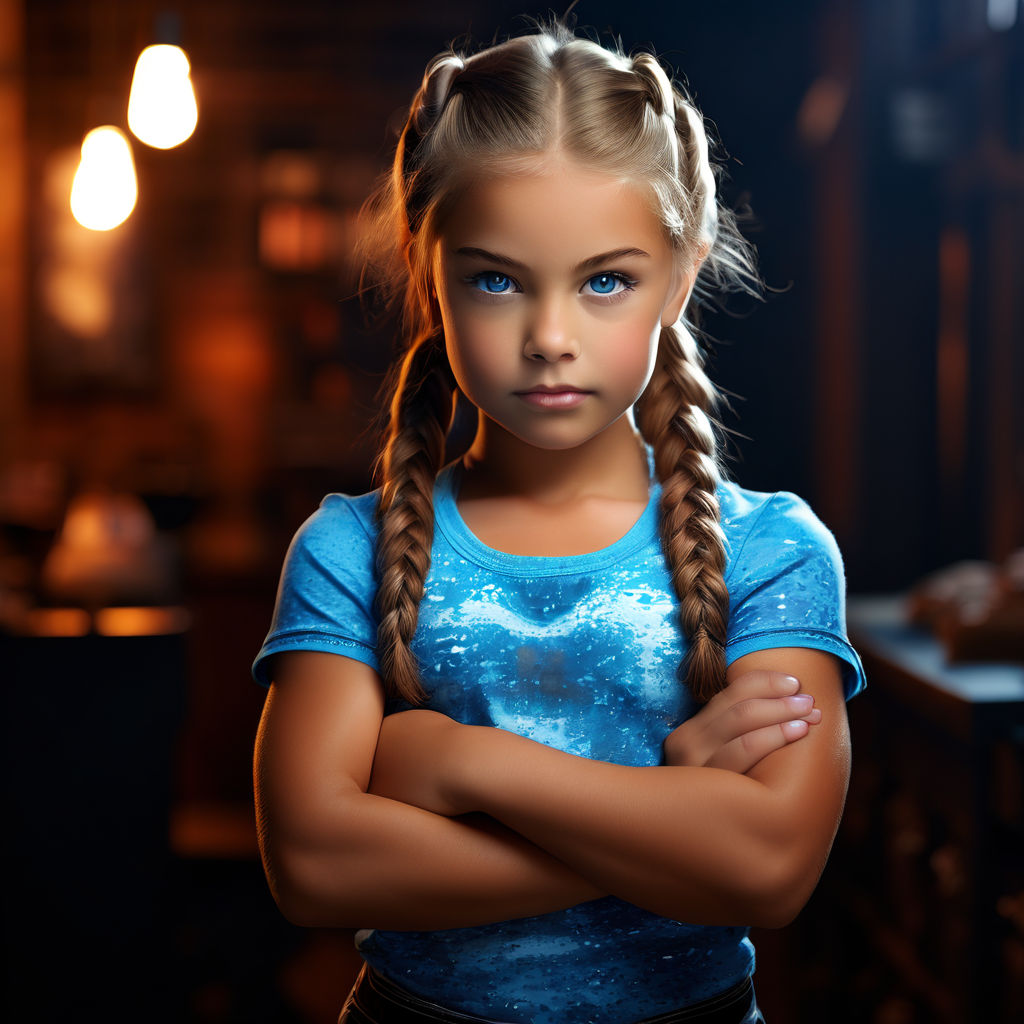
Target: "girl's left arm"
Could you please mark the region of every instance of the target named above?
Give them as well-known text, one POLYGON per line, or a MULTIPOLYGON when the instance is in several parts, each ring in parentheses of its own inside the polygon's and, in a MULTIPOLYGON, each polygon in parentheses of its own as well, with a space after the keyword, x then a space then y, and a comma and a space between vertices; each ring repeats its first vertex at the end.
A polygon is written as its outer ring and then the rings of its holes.
POLYGON ((781 926, 794 918, 810 896, 824 867, 842 812, 850 771, 850 742, 838 659, 830 654, 802 647, 757 651, 736 660, 726 673, 730 681, 748 670, 762 669, 795 675, 823 715, 805 737, 768 755, 745 775, 714 768, 623 766, 574 756, 500 729, 460 725, 429 711, 406 712, 385 718, 371 783, 372 791, 449 815, 483 811, 557 857, 597 887, 661 915, 699 924, 781 926))

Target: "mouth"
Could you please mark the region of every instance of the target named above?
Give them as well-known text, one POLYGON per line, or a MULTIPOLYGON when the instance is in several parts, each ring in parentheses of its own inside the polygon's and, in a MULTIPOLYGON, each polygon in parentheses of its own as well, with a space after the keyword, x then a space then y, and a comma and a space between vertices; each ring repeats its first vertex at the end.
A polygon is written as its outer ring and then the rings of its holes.
POLYGON ((536 385, 531 388, 513 392, 527 404, 534 407, 544 409, 571 409, 583 403, 592 392, 568 384, 536 385))
POLYGON ((540 393, 547 393, 545 394, 572 392, 581 393, 587 393, 586 389, 583 389, 570 384, 555 384, 551 385, 539 384, 516 392, 517 394, 540 393))

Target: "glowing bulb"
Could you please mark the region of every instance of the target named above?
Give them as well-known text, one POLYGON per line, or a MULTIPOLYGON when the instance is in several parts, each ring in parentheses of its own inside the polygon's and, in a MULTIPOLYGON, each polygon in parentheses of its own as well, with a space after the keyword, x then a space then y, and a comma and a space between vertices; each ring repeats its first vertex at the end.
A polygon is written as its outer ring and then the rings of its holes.
POLYGON ((987 19, 989 27, 994 31, 1008 31, 1016 24, 1018 16, 1018 0, 988 0, 987 7, 987 19))
POLYGON ((190 64, 184 51, 176 46, 160 44, 147 47, 141 52, 137 61, 130 92, 128 110, 128 125, 132 132, 143 142, 155 148, 166 149, 176 146, 188 139, 196 127, 198 112, 195 94, 189 74, 190 64))
POLYGON ((97 231, 109 230, 121 224, 131 213, 136 203, 138 192, 134 163, 129 142, 118 128, 108 125, 89 131, 82 144, 82 157, 73 179, 70 198, 71 210, 76 220, 85 227, 97 231))

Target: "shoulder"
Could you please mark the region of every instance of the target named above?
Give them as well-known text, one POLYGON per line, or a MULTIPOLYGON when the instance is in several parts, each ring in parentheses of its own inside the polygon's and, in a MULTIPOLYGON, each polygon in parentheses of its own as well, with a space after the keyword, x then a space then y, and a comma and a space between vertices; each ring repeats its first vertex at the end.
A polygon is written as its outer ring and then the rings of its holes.
POLYGON ((729 662, 754 651, 780 647, 813 648, 836 655, 841 661, 845 693, 848 698, 864 687, 864 669, 845 632, 845 573, 841 553, 832 533, 803 498, 787 490, 771 493, 748 491, 730 483, 720 493, 723 527, 730 544, 725 578, 731 602, 726 656, 729 662))
POLYGON ((282 584, 308 596, 324 591, 330 594, 340 587, 370 601, 376 589, 376 546, 377 528, 375 519, 377 493, 356 496, 328 494, 318 508, 297 530, 289 546, 282 575, 282 584))
POLYGON ((296 650, 309 650, 346 655, 376 667, 375 645, 376 627, 373 604, 376 592, 375 523, 376 494, 352 497, 331 493, 299 528, 291 541, 281 575, 271 627, 252 669, 255 679, 264 685, 270 685, 269 659, 276 654, 296 650))
POLYGON ((788 491, 766 492, 750 490, 728 481, 720 486, 718 493, 721 512, 721 524, 726 537, 728 557, 727 579, 744 574, 753 568, 786 563, 791 564, 812 557, 837 563, 841 568, 841 557, 833 534, 801 496, 788 491))
POLYGON ((291 543, 291 554, 303 551, 314 554, 331 562, 348 560, 351 555, 375 546, 377 533, 376 514, 378 495, 377 491, 357 496, 332 493, 325 496, 318 507, 298 529, 291 543))
POLYGON ((300 528, 300 532, 307 532, 318 537, 329 536, 332 531, 363 532, 371 541, 376 535, 376 512, 379 495, 378 490, 355 496, 338 493, 330 493, 325 496, 316 510, 300 528))

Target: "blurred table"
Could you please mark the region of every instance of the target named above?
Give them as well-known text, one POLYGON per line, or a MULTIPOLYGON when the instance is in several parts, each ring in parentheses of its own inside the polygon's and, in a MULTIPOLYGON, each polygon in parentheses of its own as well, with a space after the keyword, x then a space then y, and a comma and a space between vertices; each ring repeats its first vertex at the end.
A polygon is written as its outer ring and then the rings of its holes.
POLYGON ((850 705, 854 750, 854 777, 835 856, 844 875, 843 913, 865 946, 853 956, 860 973, 854 984, 877 986, 878 1000, 872 1008, 865 1003, 851 1019, 994 1023, 1024 1020, 1024 665, 992 663, 949 664, 940 645, 927 631, 906 624, 902 597, 851 597, 848 606, 848 629, 864 661, 870 688, 850 705))

